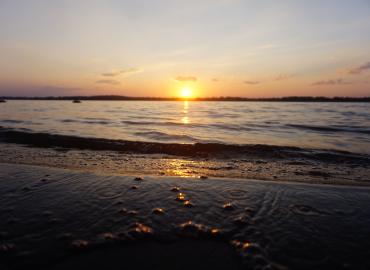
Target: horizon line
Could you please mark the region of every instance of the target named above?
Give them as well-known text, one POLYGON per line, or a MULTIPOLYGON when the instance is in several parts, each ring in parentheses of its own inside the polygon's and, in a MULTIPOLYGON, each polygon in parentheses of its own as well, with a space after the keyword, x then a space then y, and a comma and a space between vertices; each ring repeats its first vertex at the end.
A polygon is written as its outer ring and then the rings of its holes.
POLYGON ((118 95, 76 95, 74 96, 0 96, 0 99, 5 100, 80 100, 113 101, 181 101, 361 101, 370 102, 370 96, 357 97, 345 96, 335 96, 331 97, 325 96, 294 96, 272 97, 261 97, 253 98, 247 97, 229 96, 207 97, 181 98, 183 97, 149 97, 151 96, 143 97, 128 96, 118 95))

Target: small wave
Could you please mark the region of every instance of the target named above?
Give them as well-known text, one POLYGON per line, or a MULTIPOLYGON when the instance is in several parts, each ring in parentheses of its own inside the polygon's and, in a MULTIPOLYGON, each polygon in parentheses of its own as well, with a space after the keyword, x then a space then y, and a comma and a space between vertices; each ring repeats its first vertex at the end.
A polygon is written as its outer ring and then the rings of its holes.
POLYGON ((159 141, 180 141, 193 142, 197 142, 198 140, 190 136, 186 135, 169 134, 161 132, 153 131, 149 131, 151 132, 136 132, 135 135, 147 138, 152 139, 159 141))
POLYGON ((20 120, 16 120, 6 119, 4 120, 0 120, 0 122, 4 123, 17 124, 25 123, 27 122, 20 120))
POLYGON ((75 123, 92 124, 97 124, 106 125, 111 123, 110 121, 102 120, 83 120, 67 119, 63 119, 61 120, 60 121, 60 122, 67 123, 75 123))
POLYGON ((60 122, 67 123, 79 123, 79 121, 78 120, 68 119, 64 119, 60 120, 60 122))
POLYGON ((0 120, 0 123, 9 124, 17 124, 34 125, 42 125, 41 123, 30 121, 14 120, 7 119, 3 120, 0 120))
POLYGON ((263 125, 251 124, 247 124, 247 126, 241 125, 235 125, 227 123, 227 124, 222 123, 208 124, 193 123, 171 122, 158 122, 140 121, 136 121, 125 120, 120 122, 127 125, 142 126, 155 126, 159 127, 160 126, 169 127, 173 126, 191 128, 205 128, 214 129, 212 128, 218 129, 234 131, 252 131, 256 129, 254 128, 265 128, 269 126, 263 125))
POLYGON ((98 120, 94 121, 82 121, 82 123, 91 124, 96 124, 107 125, 111 123, 110 121, 98 120))
POLYGON ((136 121, 124 120, 120 122, 126 125, 143 126, 160 126, 169 127, 173 126, 190 128, 191 127, 195 127, 206 128, 209 126, 205 125, 196 123, 192 123, 174 122, 169 121, 165 122, 160 122, 140 121, 136 121))
POLYGON ((320 126, 313 126, 297 124, 287 124, 286 126, 288 127, 300 129, 317 131, 324 132, 342 132, 359 133, 370 134, 370 130, 363 127, 356 127, 354 126, 350 127, 330 126, 332 127, 320 126))
MULTIPOLYGON (((128 120, 124 120, 120 122, 127 125, 137 125, 141 126, 141 125, 145 126, 150 125, 161 125, 162 123, 162 125, 165 123, 158 122, 142 121, 134 121, 128 120)), ((173 124, 177 124, 175 123, 170 123, 173 124)))

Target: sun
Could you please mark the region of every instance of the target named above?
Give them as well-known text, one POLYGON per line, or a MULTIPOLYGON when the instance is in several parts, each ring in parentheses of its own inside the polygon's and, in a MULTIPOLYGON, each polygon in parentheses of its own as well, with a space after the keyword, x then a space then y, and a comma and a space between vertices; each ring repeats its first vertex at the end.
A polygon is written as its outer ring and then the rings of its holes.
POLYGON ((183 87, 181 90, 181 97, 184 98, 191 98, 193 94, 192 92, 193 92, 191 88, 189 87, 183 87))

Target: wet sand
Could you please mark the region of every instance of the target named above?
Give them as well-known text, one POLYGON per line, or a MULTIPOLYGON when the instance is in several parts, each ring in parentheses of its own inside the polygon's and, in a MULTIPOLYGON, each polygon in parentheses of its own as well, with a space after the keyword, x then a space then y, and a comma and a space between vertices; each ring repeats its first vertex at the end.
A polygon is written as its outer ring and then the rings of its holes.
POLYGON ((2 163, 0 169, 0 269, 72 269, 221 269, 370 269, 370 189, 366 187, 336 186, 220 178, 193 178, 146 176, 122 176, 34 166, 9 164, 2 163))
POLYGON ((7 143, 0 143, 0 163, 6 163, 36 165, 77 170, 85 172, 126 175, 136 175, 139 171, 141 175, 175 176, 186 177, 197 177, 201 176, 246 179, 253 179, 283 182, 297 182, 319 184, 328 184, 358 186, 370 186, 370 162, 361 162, 357 160, 317 159, 309 157, 296 156, 268 157, 268 152, 264 158, 252 153, 247 155, 237 156, 230 158, 224 158, 211 155, 205 158, 177 156, 162 154, 150 154, 124 153, 116 151, 100 151, 59 148, 44 148, 30 147, 19 144, 7 143))

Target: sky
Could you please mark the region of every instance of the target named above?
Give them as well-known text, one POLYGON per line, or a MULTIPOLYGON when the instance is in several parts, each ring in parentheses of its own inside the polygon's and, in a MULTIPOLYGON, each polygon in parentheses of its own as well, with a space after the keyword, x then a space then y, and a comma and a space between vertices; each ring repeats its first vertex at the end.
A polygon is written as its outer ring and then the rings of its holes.
POLYGON ((0 96, 118 95, 135 96, 169 97, 178 96, 184 88, 191 89, 193 96, 206 97, 229 96, 254 97, 307 96, 370 96, 370 0, 364 0, 218 0, 137 0, 133 1, 117 0, 58 0, 0 0, 0 96))

